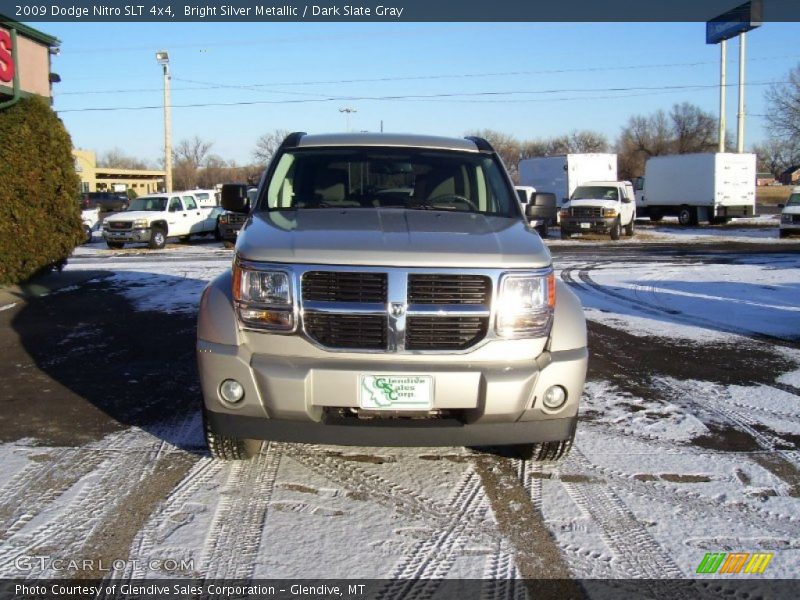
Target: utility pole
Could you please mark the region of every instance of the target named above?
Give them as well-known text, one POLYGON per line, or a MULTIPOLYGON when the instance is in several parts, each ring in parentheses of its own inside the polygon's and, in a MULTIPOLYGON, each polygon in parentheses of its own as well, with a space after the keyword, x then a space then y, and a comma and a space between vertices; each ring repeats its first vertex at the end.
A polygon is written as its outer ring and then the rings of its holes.
POLYGON ((722 153, 725 152, 726 122, 726 87, 727 83, 726 74, 726 68, 727 54, 726 50, 727 40, 722 40, 720 43, 720 97, 719 120, 719 137, 718 152, 722 153))
POLYGON ((163 67, 164 105, 164 150, 165 158, 164 162, 165 168, 165 192, 172 192, 172 142, 171 121, 170 82, 169 57, 167 51, 160 51, 156 53, 156 61, 163 67))
POLYGON ((746 37, 746 32, 742 32, 739 36, 739 70, 738 93, 737 136, 737 153, 744 153, 744 137, 745 115, 745 59, 746 37))

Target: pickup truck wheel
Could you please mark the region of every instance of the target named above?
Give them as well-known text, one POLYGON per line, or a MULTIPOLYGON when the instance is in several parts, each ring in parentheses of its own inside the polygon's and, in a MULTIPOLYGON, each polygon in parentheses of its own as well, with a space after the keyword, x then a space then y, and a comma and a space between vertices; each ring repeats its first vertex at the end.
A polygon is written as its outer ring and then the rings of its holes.
POLYGON ((222 235, 220 228, 219 217, 217 217, 216 223, 214 231, 214 237, 215 241, 219 242, 223 240, 222 235))
POLYGON ((516 447, 517 452, 520 458, 534 462, 543 465, 555 465, 563 461, 568 454, 573 444, 574 436, 566 440, 560 441, 520 445, 516 447))
POLYGON ((164 229, 161 227, 153 227, 151 230, 151 235, 149 243, 149 248, 154 249, 161 249, 165 247, 166 241, 166 235, 164 229))
POLYGON ((209 451, 213 458, 224 460, 244 460, 249 459, 255 456, 260 452, 263 442, 259 440, 245 439, 241 439, 219 434, 213 431, 207 422, 205 424, 205 435, 207 444, 209 451))
POLYGON ((92 228, 87 225, 83 225, 83 227, 85 238, 84 243, 91 243, 92 239, 92 228))
POLYGON ((120 249, 124 247, 124 243, 120 242, 113 242, 107 241, 107 246, 111 249, 120 249))
POLYGON ((617 219, 611 229, 610 234, 611 239, 616 241, 620 239, 621 233, 621 225, 619 219, 617 219))
POLYGON ((624 232, 627 237, 631 237, 634 235, 635 231, 635 222, 634 224, 635 219, 632 217, 629 223, 624 228, 624 232))

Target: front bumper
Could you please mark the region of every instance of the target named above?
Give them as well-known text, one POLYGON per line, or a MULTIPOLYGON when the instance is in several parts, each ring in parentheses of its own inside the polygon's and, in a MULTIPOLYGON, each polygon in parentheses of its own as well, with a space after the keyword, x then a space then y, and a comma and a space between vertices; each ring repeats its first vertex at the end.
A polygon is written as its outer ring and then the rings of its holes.
POLYGON ((218 432, 245 438, 352 445, 495 445, 549 441, 566 439, 571 435, 583 388, 588 356, 587 348, 540 353, 534 360, 475 363, 465 356, 451 357, 445 361, 398 361, 389 356, 353 358, 336 357, 316 358, 285 354, 250 354, 241 347, 200 341, 198 345, 198 362, 205 405, 210 421, 218 432), (359 419, 359 380, 363 374, 422 375, 433 377, 434 398, 431 409, 437 417, 411 419, 394 412, 392 417, 359 419), (236 407, 224 403, 218 394, 221 381, 230 378, 240 382, 245 390, 244 398, 236 407), (548 387, 559 384, 567 391, 567 402, 556 411, 543 407, 542 398, 548 387))
POLYGON ((561 217, 561 229, 568 233, 607 233, 612 229, 617 220, 617 217, 561 217))
POLYGON ((455 419, 430 421, 419 420, 362 422, 354 419, 333 419, 322 422, 302 422, 260 418, 206 411, 205 417, 212 430, 217 433, 243 439, 254 439, 274 441, 345 445, 421 447, 436 446, 476 446, 507 445, 566 440, 573 436, 577 423, 577 416, 537 421, 529 421, 509 423, 465 424, 455 419))
POLYGON ((149 242, 151 235, 151 229, 142 229, 122 230, 118 231, 110 229, 103 229, 103 237, 106 241, 117 242, 149 242))

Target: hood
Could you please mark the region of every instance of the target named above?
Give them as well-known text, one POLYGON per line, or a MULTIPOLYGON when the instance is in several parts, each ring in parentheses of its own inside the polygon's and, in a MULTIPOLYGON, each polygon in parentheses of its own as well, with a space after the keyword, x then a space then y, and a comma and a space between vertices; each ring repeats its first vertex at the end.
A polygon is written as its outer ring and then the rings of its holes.
POLYGON ((800 214, 800 205, 793 205, 789 206, 785 206, 782 210, 782 214, 791 214, 793 215, 800 214))
POLYGON ((551 263, 550 254, 537 234, 518 219, 486 216, 472 213, 393 209, 305 209, 255 213, 247 222, 237 242, 238 257, 246 260, 309 264, 368 265, 423 267, 524 268, 546 267, 551 263))
POLYGON ((570 200, 563 205, 563 207, 579 207, 583 206, 590 207, 597 207, 618 209, 620 204, 620 200, 594 199, 582 199, 578 200, 570 200))
POLYGON ((164 213, 153 211, 122 211, 104 219, 104 220, 109 222, 120 221, 130 221, 138 219, 154 220, 154 216, 160 216, 164 213))

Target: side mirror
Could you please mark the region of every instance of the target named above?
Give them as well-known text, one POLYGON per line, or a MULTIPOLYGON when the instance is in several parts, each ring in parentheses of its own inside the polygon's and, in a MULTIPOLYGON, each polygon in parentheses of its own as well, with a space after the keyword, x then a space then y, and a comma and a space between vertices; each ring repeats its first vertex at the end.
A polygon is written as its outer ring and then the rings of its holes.
POLYGON ((243 184, 223 184, 221 194, 222 207, 226 210, 237 213, 247 214, 250 209, 249 200, 247 194, 247 186, 243 184))

